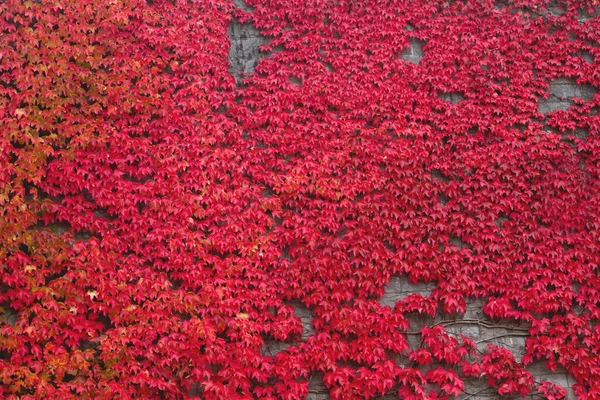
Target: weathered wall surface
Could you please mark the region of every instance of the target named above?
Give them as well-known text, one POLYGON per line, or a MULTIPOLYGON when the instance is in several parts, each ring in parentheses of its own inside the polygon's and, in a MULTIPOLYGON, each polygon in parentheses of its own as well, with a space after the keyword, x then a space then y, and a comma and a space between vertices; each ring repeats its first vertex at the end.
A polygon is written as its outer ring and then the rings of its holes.
MULTIPOLYGON (((509 349, 519 362, 525 353, 525 342, 529 326, 508 321, 493 321, 482 312, 483 301, 479 299, 472 299, 468 302, 466 314, 456 317, 438 315, 434 318, 428 318, 416 315, 412 316, 408 340, 414 350, 421 344, 420 328, 437 324, 443 325, 447 331, 457 337, 461 334, 473 339, 477 343, 479 352, 484 352, 488 344, 492 344, 509 349)), ((251 74, 260 61, 261 57, 269 55, 259 51, 259 46, 269 42, 269 38, 265 37, 250 23, 241 23, 233 19, 228 30, 231 42, 230 55, 231 71, 240 86, 244 76, 251 74)), ((596 92, 595 87, 588 85, 581 85, 571 78, 563 77, 549 82, 548 97, 539 99, 539 112, 543 114, 577 105, 578 99, 585 101, 591 100, 596 92)), ((397 276, 392 278, 379 302, 383 306, 394 307, 397 302, 412 294, 429 296, 434 288, 435 284, 409 283, 406 277, 397 276)), ((537 380, 547 380, 569 389, 576 382, 563 368, 552 372, 546 368, 545 363, 540 361, 527 367, 537 380)), ((474 379, 466 381, 465 394, 459 397, 466 399, 489 399, 498 397, 496 390, 488 386, 485 379, 474 379)), ((401 52, 398 57, 415 64, 419 64, 422 58, 428 56, 424 50, 425 42, 412 37, 409 47, 401 52)), ((329 398, 327 389, 322 380, 322 373, 315 373, 310 379, 308 400, 325 400, 329 398)), ((297 302, 292 304, 301 320, 304 328, 303 339, 314 333, 311 310, 297 302)), ((285 350, 293 344, 266 340, 262 354, 274 356, 278 353, 285 350)), ((464 98, 458 93, 438 93, 439 97, 455 104, 464 98)), ((240 0, 235 0, 236 6, 248 12, 253 10, 240 0)), ((578 137, 585 137, 587 133, 584 129, 576 129, 572 134, 578 137)), ((593 56, 588 53, 580 54, 588 62, 595 62, 593 56)), ((580 15, 580 21, 585 21, 593 17, 583 11, 580 15)), ((558 8, 549 8, 553 14, 559 15, 565 11, 558 8)), ((407 363, 406 357, 397 357, 398 364, 407 363)), ((574 398, 572 390, 569 390, 569 398, 574 398)), ((397 398, 394 396, 386 396, 382 398, 397 398)), ((537 398, 533 395, 527 398, 537 398)))
POLYGON ((235 78, 237 83, 240 84, 243 76, 252 72, 258 63, 261 55, 258 48, 269 41, 250 23, 241 23, 235 20, 230 23, 228 29, 228 33, 231 39, 230 56, 231 67, 230 71, 235 78))
MULTIPOLYGON (((457 338, 462 334, 477 342, 479 352, 484 352, 488 344, 492 344, 509 349, 519 362, 525 353, 525 342, 529 326, 525 324, 516 324, 511 321, 504 321, 492 320, 482 313, 483 301, 472 299, 467 304, 467 310, 463 315, 457 316, 437 315, 434 319, 415 314, 409 317, 410 325, 407 338, 413 350, 419 349, 421 342, 420 330, 426 326, 440 325, 444 326, 446 331, 457 338)), ((395 276, 387 286, 384 294, 379 301, 382 306, 394 307, 397 302, 412 294, 418 294, 424 296, 430 295, 436 285, 429 283, 410 283, 406 277, 395 276)), ((539 361, 532 364, 527 368, 537 380, 544 380, 569 388, 575 383, 574 378, 561 368, 554 371, 547 369, 544 362, 539 361)), ((486 378, 465 380, 465 394, 457 398, 462 399, 490 399, 498 397, 496 390, 487 385, 486 378)), ((322 373, 314 373, 310 380, 308 400, 325 400, 329 399, 327 387, 322 382, 322 373)), ((306 339, 310 335, 316 333, 312 324, 312 314, 310 310, 298 302, 292 304, 304 328, 302 339, 306 339)), ((294 344, 267 340, 263 348, 263 354, 274 356, 294 344)), ((410 365, 410 361, 404 356, 396 356, 396 362, 400 365, 410 365)), ((526 398, 534 400, 537 396, 532 395, 526 398)), ((568 398, 575 398, 571 390, 568 398)), ((397 398, 391 395, 382 398, 397 398)))
MULTIPOLYGON (((482 311, 483 301, 472 299, 467 303, 467 309, 465 313, 457 317, 438 315, 434 318, 426 318, 419 316, 414 316, 411 320, 410 332, 419 332, 421 328, 440 324, 444 326, 447 332, 457 337, 462 334, 477 342, 479 352, 484 352, 488 344, 492 344, 509 349, 519 362, 525 353, 525 340, 527 336, 528 324, 516 324, 511 321, 490 320, 482 311)), ((415 293, 425 296, 429 296, 436 285, 422 283, 412 284, 404 277, 394 277, 386 289, 385 295, 379 300, 382 305, 394 307, 395 303, 409 295, 415 293)), ((531 365, 528 369, 537 379, 549 381, 568 388, 575 382, 564 370, 551 371, 546 368, 542 361, 531 365)), ((488 398, 497 396, 496 391, 488 387, 485 379, 473 379, 465 382, 466 392, 477 395, 466 394, 458 398, 488 398)), ((408 339, 413 349, 418 348, 420 343, 420 335, 409 335, 408 339)))

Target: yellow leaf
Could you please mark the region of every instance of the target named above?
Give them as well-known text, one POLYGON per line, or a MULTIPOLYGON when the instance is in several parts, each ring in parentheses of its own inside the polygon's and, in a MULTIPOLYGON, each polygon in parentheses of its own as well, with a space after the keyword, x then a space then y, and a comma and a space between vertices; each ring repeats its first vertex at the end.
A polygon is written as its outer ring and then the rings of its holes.
POLYGON ((24 268, 25 272, 29 272, 37 270, 36 269, 36 267, 32 265, 26 265, 24 268))
POLYGON ((96 291, 89 291, 88 290, 87 295, 89 295, 91 299, 97 298, 98 294, 98 292, 96 291))

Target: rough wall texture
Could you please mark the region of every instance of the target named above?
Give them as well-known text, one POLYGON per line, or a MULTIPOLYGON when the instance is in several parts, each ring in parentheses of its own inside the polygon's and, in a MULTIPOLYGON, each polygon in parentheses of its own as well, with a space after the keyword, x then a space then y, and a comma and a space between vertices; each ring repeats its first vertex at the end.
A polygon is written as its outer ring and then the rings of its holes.
POLYGON ((269 41, 250 23, 241 23, 238 21, 234 20, 229 24, 228 33, 231 38, 230 57, 231 67, 230 71, 235 77, 239 85, 243 76, 252 72, 258 63, 260 56, 259 47, 269 41))
POLYGON ((539 111, 542 113, 546 113, 557 110, 565 110, 576 103, 576 99, 581 99, 585 101, 590 101, 594 96, 596 89, 590 85, 578 85, 577 82, 572 79, 566 78, 560 78, 550 82, 549 88, 550 96, 546 99, 540 99, 539 104, 539 111))
MULTIPOLYGON (((491 320, 482 313, 483 300, 473 299, 468 302, 466 314, 456 317, 437 315, 434 319, 415 315, 411 317, 411 327, 408 339, 413 349, 417 349, 421 343, 420 328, 439 324, 443 325, 449 333, 457 337, 461 334, 473 339, 477 343, 479 352, 484 351, 489 343, 509 349, 519 362, 525 351, 525 341, 529 327, 526 323, 517 325, 509 321, 491 320)), ((231 71, 240 85, 244 76, 252 73, 262 57, 269 54, 259 52, 259 46, 270 41, 250 23, 241 23, 235 20, 229 25, 231 71)), ((596 90, 592 85, 581 85, 571 78, 559 78, 549 82, 548 97, 539 99, 539 112, 544 114, 557 110, 565 110, 581 101, 589 101, 594 97, 596 90)), ((397 302, 412 294, 417 294, 428 297, 436 286, 432 284, 410 283, 405 276, 397 276, 392 279, 379 301, 381 305, 393 308, 397 302)), ((543 362, 538 362, 527 367, 537 380, 547 380, 569 389, 569 398, 574 398, 571 386, 576 382, 565 370, 560 368, 555 371, 548 370, 543 362)), ((465 382, 465 394, 457 398, 470 399, 483 399, 498 398, 497 392, 488 386, 485 379, 473 379, 465 382)), ((410 38, 410 47, 396 56, 415 64, 419 64, 422 58, 426 56, 426 42, 415 38, 410 38)), ((322 373, 315 373, 310 379, 308 400, 325 400, 329 398, 327 389, 322 380, 322 373)), ((304 328, 303 339, 314 333, 311 310, 297 302, 292 304, 301 320, 304 328)), ((267 340, 263 348, 263 354, 275 356, 279 352, 284 351, 293 344, 267 340)), ((439 97, 454 104, 465 98, 459 93, 447 93, 439 92, 439 97)), ((250 13, 253 10, 240 0, 234 0, 237 7, 250 13)), ((585 138, 587 132, 583 129, 576 129, 572 135, 585 138)), ((593 16, 583 11, 579 16, 582 23, 593 16)), ((593 56, 587 52, 580 55, 588 62, 594 62, 593 56)), ((550 12, 555 15, 561 15, 565 10, 550 7, 550 12)), ((398 356, 398 364, 410 365, 410 360, 398 356)))
MULTIPOLYGON (((412 349, 418 349, 421 344, 420 330, 424 327, 443 324, 447 332, 458 338, 462 334, 477 342, 479 352, 484 352, 488 344, 492 344, 509 349, 519 362, 525 351, 525 342, 529 326, 525 324, 516 324, 511 321, 490 320, 482 311, 483 301, 472 299, 467 304, 467 311, 459 317, 452 317, 438 314, 435 318, 430 318, 419 315, 413 315, 409 318, 410 324, 408 339, 412 349)), ((413 294, 418 294, 425 297, 430 295, 435 286, 430 283, 410 283, 406 277, 393 277, 379 301, 382 306, 394 307, 397 302, 413 294)), ((555 371, 548 370, 543 362, 537 362, 527 367, 536 379, 549 381, 567 388, 571 387, 576 381, 563 369, 559 368, 555 371)), ((488 399, 497 397, 496 391, 487 385, 485 379, 473 379, 465 381, 465 394, 457 398, 461 399, 488 399)), ((325 400, 329 399, 327 387, 322 382, 322 373, 314 373, 310 380, 308 400, 325 400)), ((306 339, 310 335, 316 333, 312 323, 312 311, 298 302, 292 302, 296 315, 301 318, 304 329, 302 339, 306 339)), ((267 340, 263 347, 263 354, 274 356, 294 344, 267 340)), ((410 360, 402 356, 398 356, 396 362, 400 365, 410 365, 410 360)), ((575 398, 571 390, 568 398, 575 398)), ((388 396, 381 399, 392 398, 396 396, 388 396)), ((528 399, 535 399, 535 396, 529 396, 528 399)))
MULTIPOLYGON (((438 314, 435 318, 425 318, 421 316, 414 316, 411 320, 411 332, 417 333, 423 327, 441 324, 445 327, 446 331, 458 338, 462 334, 472 339, 477 343, 479 352, 483 352, 489 343, 509 349, 519 361, 525 352, 525 339, 528 335, 528 324, 516 324, 511 321, 490 320, 482 311, 483 302, 472 298, 467 304, 467 309, 465 314, 455 318, 438 314)), ((393 307, 396 302, 412 294, 419 294, 423 296, 429 296, 436 285, 422 283, 412 284, 404 277, 394 277, 386 289, 385 295, 379 300, 382 305, 393 307)), ((550 371, 545 367, 544 363, 539 362, 532 365, 527 369, 538 379, 551 381, 564 387, 570 387, 575 381, 564 370, 550 371)), ((458 398, 488 398, 497 396, 496 392, 489 388, 484 379, 465 381, 466 392, 476 394, 475 396, 466 394, 458 398)), ((419 348, 420 342, 420 336, 415 334, 407 337, 413 349, 419 348)), ((401 359, 397 362, 406 362, 401 359)))

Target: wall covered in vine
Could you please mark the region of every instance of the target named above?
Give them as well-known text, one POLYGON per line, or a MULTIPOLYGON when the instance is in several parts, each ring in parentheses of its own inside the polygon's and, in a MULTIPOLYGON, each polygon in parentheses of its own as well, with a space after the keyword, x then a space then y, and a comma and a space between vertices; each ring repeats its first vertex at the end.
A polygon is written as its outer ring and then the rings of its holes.
POLYGON ((334 0, 248 0, 237 5, 227 0, 131 0, 111 1, 5 0, 0 3, 0 318, 0 397, 8 399, 130 398, 281 399, 327 398, 338 399, 392 398, 413 399, 515 397, 599 399, 600 393, 600 5, 597 0, 432 1, 334 0), (245 46, 261 59, 229 57, 245 46))

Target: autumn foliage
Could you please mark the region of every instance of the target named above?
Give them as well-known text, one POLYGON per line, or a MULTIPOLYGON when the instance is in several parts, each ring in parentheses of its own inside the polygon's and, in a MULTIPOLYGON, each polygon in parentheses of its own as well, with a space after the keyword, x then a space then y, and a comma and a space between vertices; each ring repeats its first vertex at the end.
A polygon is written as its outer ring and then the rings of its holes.
POLYGON ((428 1, 338 0, 247 0, 253 12, 242 11, 227 0, 5 0, 0 2, 0 304, 5 317, 0 324, 0 397, 8 399, 150 398, 188 398, 192 386, 203 399, 305 399, 310 377, 319 371, 332 399, 362 399, 390 393, 404 399, 449 398, 462 394, 467 377, 483 377, 500 395, 537 393, 550 400, 566 397, 565 387, 535 380, 524 366, 543 359, 549 369, 565 368, 577 383, 571 388, 579 399, 600 399, 600 93, 590 100, 574 98, 569 108, 542 113, 539 108, 553 79, 568 78, 580 84, 600 88, 600 19, 597 0, 565 1, 525 0, 496 4, 489 0, 428 1), (441 326, 424 327, 420 349, 408 345, 409 315, 462 314, 469 298, 484 299, 484 313, 494 320, 528 324, 529 334, 521 363, 506 349, 492 346, 482 354, 470 338, 452 336, 441 326), (266 56, 238 88, 229 72, 227 27, 232 19, 252 22, 270 41, 262 50, 266 56), (377 302, 394 275, 437 285, 430 297, 412 296, 390 308, 377 302), (313 311, 316 333, 305 338, 290 301, 300 302, 313 311), (293 343, 274 358, 260 352, 266 339, 293 343), (400 57, 414 42, 423 43, 424 57, 416 64, 400 57))

